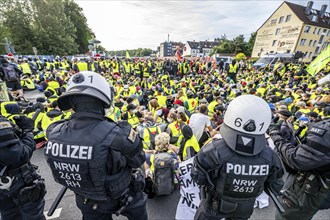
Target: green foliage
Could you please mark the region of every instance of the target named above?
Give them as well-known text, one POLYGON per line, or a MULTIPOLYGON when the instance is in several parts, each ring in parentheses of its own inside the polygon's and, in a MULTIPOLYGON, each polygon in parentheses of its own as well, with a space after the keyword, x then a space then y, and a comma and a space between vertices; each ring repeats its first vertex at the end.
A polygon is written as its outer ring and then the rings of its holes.
POLYGON ((246 56, 251 56, 256 36, 256 32, 255 32, 253 33, 252 33, 250 38, 248 42, 246 42, 243 35, 240 35, 236 37, 231 40, 228 40, 226 35, 223 35, 219 38, 214 39, 219 42, 219 45, 213 48, 211 55, 218 53, 234 54, 241 53, 248 55, 246 56))
POLYGON ((87 24, 87 20, 84 15, 81 8, 72 0, 13 0, 9 1, 5 0, 0 0, 0 42, 3 42, 6 36, 13 44, 17 54, 33 54, 32 47, 36 47, 39 54, 48 54, 65 55, 78 53, 86 53, 88 50, 88 40, 93 37, 93 33, 87 24))
MULTIPOLYGON (((132 50, 127 50, 129 53, 131 57, 141 57, 150 56, 153 52, 153 50, 148 48, 140 48, 132 50)), ((111 51, 107 52, 110 53, 112 57, 113 56, 126 56, 126 50, 121 50, 117 51, 111 51)))
POLYGON ((75 41, 78 45, 78 53, 81 54, 88 52, 88 48, 89 42, 87 41, 93 38, 94 38, 94 34, 88 26, 86 17, 85 17, 83 13, 83 9, 78 6, 74 1, 70 0, 65 0, 64 3, 64 12, 67 18, 71 19, 70 20, 73 24, 76 30, 75 41))
POLYGON ((244 53, 238 53, 235 58, 237 60, 246 60, 246 57, 244 53))

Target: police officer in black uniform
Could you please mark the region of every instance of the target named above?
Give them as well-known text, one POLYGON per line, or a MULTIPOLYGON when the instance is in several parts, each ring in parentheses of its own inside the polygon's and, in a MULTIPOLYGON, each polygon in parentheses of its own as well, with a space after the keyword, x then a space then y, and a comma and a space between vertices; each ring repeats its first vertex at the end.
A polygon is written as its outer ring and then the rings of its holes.
POLYGON ((297 146, 294 145, 280 135, 281 133, 277 126, 270 127, 270 135, 275 145, 275 149, 283 162, 288 173, 284 186, 279 199, 285 209, 284 213, 277 211, 276 214, 276 219, 290 219, 309 220, 315 215, 318 210, 330 208, 329 201, 325 202, 330 196, 329 187, 330 189, 330 118, 326 118, 321 121, 309 124, 306 134, 304 139, 298 142, 297 146))
POLYGON ((14 118, 16 123, 16 125, 12 123, 4 117, 0 115, 0 215, 2 220, 40 220, 45 219, 43 214, 45 202, 44 197, 46 192, 44 182, 36 171, 36 168, 30 162, 35 146, 34 137, 32 132, 34 128, 34 124, 33 120, 24 116, 18 116, 14 118))
POLYGON ((74 113, 70 119, 58 121, 50 125, 46 133, 48 143, 45 149, 45 154, 55 180, 75 192, 76 196, 76 204, 81 211, 85 220, 99 220, 112 219, 112 214, 122 214, 130 219, 147 220, 146 203, 147 196, 142 192, 144 187, 144 179, 141 172, 136 169, 143 165, 145 158, 141 141, 128 122, 121 122, 117 124, 105 117, 105 108, 109 108, 113 101, 113 92, 110 86, 102 76, 96 73, 88 71, 83 71, 72 76, 68 82, 67 92, 58 98, 58 106, 63 110, 73 109, 74 113))
POLYGON ((194 181, 207 190, 202 190, 202 198, 200 206, 196 212, 195 219, 202 220, 225 219, 247 219, 252 215, 255 199, 259 195, 266 189, 278 195, 283 185, 282 177, 283 171, 280 160, 273 150, 268 145, 265 137, 265 133, 269 126, 271 121, 271 112, 267 103, 262 99, 256 96, 250 95, 244 95, 236 98, 230 103, 224 117, 224 122, 221 126, 220 131, 222 139, 216 139, 206 145, 199 151, 194 160, 194 165, 191 175, 194 181))

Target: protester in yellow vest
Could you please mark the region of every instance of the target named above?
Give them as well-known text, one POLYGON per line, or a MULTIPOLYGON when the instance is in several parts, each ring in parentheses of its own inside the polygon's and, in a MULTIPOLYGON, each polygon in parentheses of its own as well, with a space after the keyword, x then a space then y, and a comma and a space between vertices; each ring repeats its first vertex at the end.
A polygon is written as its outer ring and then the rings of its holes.
MULTIPOLYGON (((138 112, 136 110, 137 108, 138 107, 133 104, 128 104, 127 107, 127 112, 123 114, 122 119, 123 120, 127 120, 130 125, 131 123, 131 126, 135 129, 140 123, 139 117, 138 117, 136 113, 138 112)), ((140 116, 141 118, 141 115, 140 116)))
POLYGON ((180 157, 182 161, 186 160, 194 156, 199 152, 200 148, 197 138, 193 134, 193 132, 190 126, 188 125, 183 125, 182 130, 183 138, 180 144, 179 152, 178 154, 180 157))

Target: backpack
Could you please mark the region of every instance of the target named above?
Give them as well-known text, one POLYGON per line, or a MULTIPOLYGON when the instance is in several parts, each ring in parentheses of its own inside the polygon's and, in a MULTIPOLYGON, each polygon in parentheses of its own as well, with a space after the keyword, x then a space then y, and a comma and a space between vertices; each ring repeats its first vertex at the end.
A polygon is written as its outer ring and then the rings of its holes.
POLYGON ((4 66, 2 67, 4 72, 4 77, 5 81, 13 82, 18 80, 19 78, 19 77, 13 66, 9 65, 8 66, 4 66))
POLYGON ((174 175, 175 165, 176 161, 171 154, 165 152, 163 153, 159 153, 154 155, 154 161, 153 159, 154 168, 154 172, 152 176, 153 182, 153 192, 157 195, 167 195, 171 194, 174 189, 174 175))
POLYGON ((156 135, 158 135, 160 133, 158 128, 157 126, 154 126, 150 127, 146 127, 147 130, 149 134, 150 145, 150 149, 152 150, 155 149, 155 139, 156 135), (153 131, 150 130, 151 127, 153 131))

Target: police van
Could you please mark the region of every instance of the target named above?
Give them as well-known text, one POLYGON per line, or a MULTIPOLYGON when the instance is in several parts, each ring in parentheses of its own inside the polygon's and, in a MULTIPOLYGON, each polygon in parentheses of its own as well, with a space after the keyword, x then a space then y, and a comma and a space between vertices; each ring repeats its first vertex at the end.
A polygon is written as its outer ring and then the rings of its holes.
POLYGON ((290 53, 274 53, 272 54, 266 54, 260 57, 260 58, 257 62, 253 64, 253 67, 257 69, 265 68, 266 66, 270 64, 270 69, 274 69, 273 68, 276 62, 280 59, 284 62, 292 62, 294 59, 294 54, 290 53))

